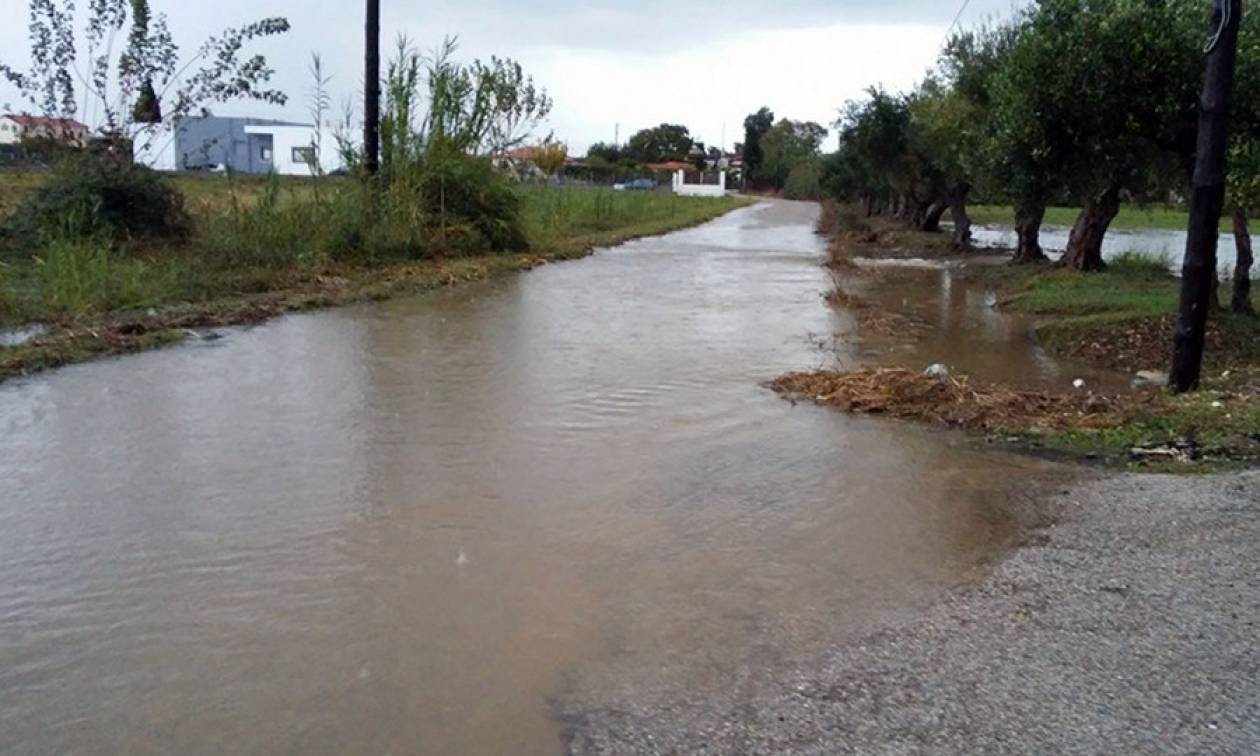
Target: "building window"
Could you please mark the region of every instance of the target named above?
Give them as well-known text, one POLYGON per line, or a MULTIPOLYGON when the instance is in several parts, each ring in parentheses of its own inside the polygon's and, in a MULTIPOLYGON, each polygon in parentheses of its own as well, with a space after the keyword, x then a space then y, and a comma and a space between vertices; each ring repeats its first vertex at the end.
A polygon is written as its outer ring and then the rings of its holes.
POLYGON ((271 161, 273 156, 273 152, 271 147, 263 146, 260 150, 260 156, 261 160, 266 161, 271 161))
POLYGON ((299 164, 316 165, 316 152, 314 147, 306 146, 308 147, 294 147, 292 150, 292 162, 299 164))

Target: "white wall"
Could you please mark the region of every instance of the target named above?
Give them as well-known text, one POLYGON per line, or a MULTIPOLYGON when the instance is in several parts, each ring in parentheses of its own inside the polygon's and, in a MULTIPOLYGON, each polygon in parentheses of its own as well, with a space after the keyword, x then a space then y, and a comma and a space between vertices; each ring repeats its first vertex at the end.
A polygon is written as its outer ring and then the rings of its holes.
POLYGON ((21 141, 21 128, 13 121, 5 117, 0 117, 0 144, 15 144, 21 141))
MULTIPOLYGON (((306 126, 246 126, 245 130, 247 134, 271 135, 273 139, 273 168, 279 175, 300 176, 311 176, 314 167, 294 159, 294 150, 311 147, 315 139, 314 128, 306 126)), ((330 145, 331 138, 326 133, 323 153, 320 157, 321 166, 325 172, 339 168, 339 163, 335 158, 335 151, 330 145)))
POLYGON ((673 186, 675 193, 680 196, 703 197, 722 197, 726 195, 726 171, 719 171, 720 181, 719 185, 690 184, 686 182, 686 172, 680 170, 674 175, 673 186))
POLYGON ((137 137, 133 142, 133 160, 138 164, 160 171, 177 171, 175 136, 170 128, 159 128, 152 133, 137 137))

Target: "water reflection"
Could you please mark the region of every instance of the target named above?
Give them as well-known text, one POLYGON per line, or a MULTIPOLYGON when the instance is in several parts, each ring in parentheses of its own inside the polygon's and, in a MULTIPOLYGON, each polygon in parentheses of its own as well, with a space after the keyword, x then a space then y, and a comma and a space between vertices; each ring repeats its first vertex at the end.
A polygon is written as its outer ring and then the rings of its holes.
POLYGON ((976 450, 956 437, 788 405, 758 386, 781 371, 830 362, 812 341, 844 322, 818 296, 827 288, 813 206, 776 203, 736 213, 717 223, 514 278, 415 299, 285 318, 216 342, 75 367, 0 388, 0 731, 0 751, 19 753, 555 753, 563 747, 552 704, 614 698, 628 680, 651 680, 658 691, 721 687, 774 657, 815 651, 884 609, 912 606, 973 575, 1012 537, 1006 485, 1042 469, 1040 463, 976 450))

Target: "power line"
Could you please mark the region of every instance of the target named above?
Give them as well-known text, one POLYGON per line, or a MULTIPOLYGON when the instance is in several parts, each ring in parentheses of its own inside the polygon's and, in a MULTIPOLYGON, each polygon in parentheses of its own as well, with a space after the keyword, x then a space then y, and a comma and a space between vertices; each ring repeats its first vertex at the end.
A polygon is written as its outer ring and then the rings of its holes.
POLYGON ((971 0, 963 0, 962 4, 952 23, 947 31, 944 39, 942 42, 942 48, 949 38, 949 37, 957 27, 963 15, 969 6, 971 0))

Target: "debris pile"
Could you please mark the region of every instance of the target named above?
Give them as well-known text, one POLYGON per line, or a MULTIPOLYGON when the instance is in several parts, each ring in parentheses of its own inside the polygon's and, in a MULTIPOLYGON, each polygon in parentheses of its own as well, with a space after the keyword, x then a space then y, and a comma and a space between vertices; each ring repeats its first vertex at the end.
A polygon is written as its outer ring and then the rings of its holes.
POLYGON ((822 371, 787 374, 770 385, 780 394, 857 414, 874 414, 924 421, 985 433, 1098 429, 1115 427, 1121 424, 1141 406, 1153 401, 1153 393, 1136 393, 1119 396, 1102 396, 1083 392, 1061 393, 1022 391, 974 382, 941 374, 940 370, 921 373, 898 369, 868 369, 851 372, 822 371))

